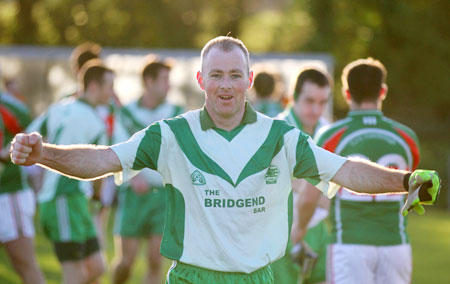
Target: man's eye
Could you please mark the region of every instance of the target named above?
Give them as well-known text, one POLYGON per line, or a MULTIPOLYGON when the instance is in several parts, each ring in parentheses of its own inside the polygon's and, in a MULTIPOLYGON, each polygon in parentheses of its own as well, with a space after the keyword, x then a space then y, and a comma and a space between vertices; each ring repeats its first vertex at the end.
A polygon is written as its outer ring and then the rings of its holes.
POLYGON ((210 77, 213 78, 220 78, 221 75, 219 74, 211 74, 210 77))
POLYGON ((230 76, 234 79, 237 79, 243 77, 239 74, 234 74, 230 76))

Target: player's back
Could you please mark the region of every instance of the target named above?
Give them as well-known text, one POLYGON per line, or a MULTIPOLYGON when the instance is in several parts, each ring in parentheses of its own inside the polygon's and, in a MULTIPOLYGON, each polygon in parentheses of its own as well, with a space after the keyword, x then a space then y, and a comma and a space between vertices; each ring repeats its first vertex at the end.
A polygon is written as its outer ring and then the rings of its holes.
MULTIPOLYGON (((413 170, 417 166, 419 159, 418 141, 414 132, 406 126, 383 116, 382 111, 370 110, 363 111, 353 111, 349 113, 348 117, 331 125, 316 136, 316 141, 319 146, 343 156, 360 158, 370 160, 384 166, 406 170, 413 170)), ((332 201, 330 216, 333 227, 333 243, 344 243, 378 245, 395 245, 409 242, 405 230, 406 222, 401 213, 401 206, 405 195, 400 194, 378 195, 357 195, 345 189, 341 188, 336 196, 332 201)))

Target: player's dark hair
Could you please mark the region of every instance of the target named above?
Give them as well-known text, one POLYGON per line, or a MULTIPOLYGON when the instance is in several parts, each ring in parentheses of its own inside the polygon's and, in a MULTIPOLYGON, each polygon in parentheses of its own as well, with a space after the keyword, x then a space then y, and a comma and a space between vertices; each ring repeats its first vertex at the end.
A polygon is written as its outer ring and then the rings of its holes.
POLYGON ((147 58, 146 63, 142 71, 142 79, 145 81, 146 78, 150 78, 154 81, 158 76, 161 70, 165 69, 170 71, 172 67, 170 60, 165 60, 153 55, 148 55, 147 58))
POLYGON ((79 73, 79 80, 82 85, 83 92, 84 90, 85 92, 87 88, 91 83, 95 82, 99 84, 102 84, 104 79, 104 74, 109 72, 114 73, 112 69, 106 67, 100 59, 92 59, 84 64, 82 68, 79 73))
POLYGON ((372 102, 378 99, 383 83, 385 83, 387 72, 383 64, 379 61, 372 58, 365 59, 359 59, 350 63, 344 68, 341 79, 344 88, 349 90, 353 101, 359 104, 363 102, 372 102))
POLYGON ((295 86, 294 91, 294 99, 296 102, 298 98, 302 91, 303 86, 306 82, 310 82, 316 84, 321 87, 331 86, 332 84, 332 80, 328 73, 318 68, 314 67, 307 67, 302 69, 299 73, 297 77, 295 86))
POLYGON ((72 52, 69 60, 74 71, 78 73, 86 62, 93 59, 100 58, 101 50, 102 50, 101 46, 95 43, 90 42, 86 42, 77 46, 72 52))
POLYGON ((275 86, 275 79, 273 75, 266 72, 261 72, 256 75, 254 80, 254 84, 253 86, 258 97, 263 98, 268 98, 273 93, 275 86))
POLYGON ((233 48, 237 47, 243 52, 246 59, 247 69, 250 70, 250 66, 249 53, 247 48, 244 43, 240 40, 236 38, 234 38, 230 36, 219 36, 217 37, 212 39, 206 43, 201 52, 201 63, 203 67, 203 62, 210 50, 214 47, 216 47, 223 51, 228 52, 232 50, 233 48))

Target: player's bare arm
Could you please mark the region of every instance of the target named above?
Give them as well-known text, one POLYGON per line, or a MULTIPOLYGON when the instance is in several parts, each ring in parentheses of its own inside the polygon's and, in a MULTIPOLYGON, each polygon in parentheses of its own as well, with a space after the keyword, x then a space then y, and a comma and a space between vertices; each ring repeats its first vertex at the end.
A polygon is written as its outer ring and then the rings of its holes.
POLYGON ((375 194, 390 193, 407 193, 403 185, 404 176, 408 173, 407 171, 390 169, 369 161, 355 158, 349 158, 347 162, 342 166, 332 179, 332 181, 346 188, 359 193, 375 194))
POLYGON ((27 166, 37 164, 65 175, 80 179, 95 179, 103 177, 111 173, 117 172, 122 170, 120 162, 115 153, 108 146, 86 145, 70 145, 66 146, 43 143, 41 135, 36 132, 31 134, 17 134, 14 139, 11 146, 11 158, 13 162, 19 165, 27 166))
POLYGON ((294 205, 297 209, 297 218, 294 218, 294 223, 291 232, 291 239, 294 244, 302 240, 307 231, 308 224, 314 214, 315 210, 322 195, 320 191, 318 190, 312 185, 304 180, 293 180, 292 184, 293 188, 299 195, 294 201, 294 205))

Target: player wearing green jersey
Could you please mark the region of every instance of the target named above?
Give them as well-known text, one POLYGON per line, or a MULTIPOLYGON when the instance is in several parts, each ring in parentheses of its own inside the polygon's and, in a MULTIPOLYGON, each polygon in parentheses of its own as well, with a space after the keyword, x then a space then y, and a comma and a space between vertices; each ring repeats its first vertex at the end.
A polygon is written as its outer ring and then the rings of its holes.
MULTIPOLYGON (((357 195, 345 188, 341 188, 333 199, 330 214, 332 225, 332 243, 328 249, 327 280, 331 283, 411 283, 412 263, 411 249, 406 231, 406 218, 402 216, 401 209, 405 195, 393 194, 380 196, 372 195, 357 195)), ((380 61, 369 58, 356 60, 345 67, 342 76, 343 92, 351 109, 346 119, 337 122, 318 135, 317 140, 319 146, 343 156, 363 158, 388 167, 410 171, 415 170, 419 161, 419 144, 415 133, 409 128, 384 116, 380 109, 388 91, 385 81, 387 71, 380 61)))
MULTIPOLYGON (((2 150, 0 165, 0 244, 4 246, 10 258, 14 268, 21 278, 24 283, 45 283, 42 273, 39 268, 35 257, 33 240, 35 232, 34 230, 35 196, 34 192, 27 183, 27 176, 23 168, 18 166, 11 162, 7 154, 2 150)), ((2 131, 0 139, 0 149, 8 150, 6 149, 15 134, 22 132, 29 123, 31 119, 28 109, 24 103, 9 93, 0 93, 0 118, 2 126, 2 131)))
MULTIPOLYGON (((44 232, 53 244, 56 255, 62 266, 63 283, 89 283, 99 277, 105 270, 105 264, 100 251, 100 246, 95 227, 88 206, 88 196, 91 190, 90 182, 74 180, 52 171, 44 171, 43 185, 38 197, 40 209, 40 221, 44 232)), ((112 70, 104 66, 101 60, 94 59, 87 62, 81 70, 80 77, 82 88, 79 96, 68 98, 56 104, 51 105, 48 110, 34 121, 28 130, 39 129, 44 133, 47 141, 66 145, 73 143, 107 144, 105 124, 95 106, 108 103, 114 91, 113 87, 114 75, 112 70)))
MULTIPOLYGON (((160 253, 174 261, 167 277, 167 283, 273 283, 273 276, 269 264, 285 254, 292 214, 291 178, 305 178, 331 198, 337 189, 331 182, 366 193, 406 192, 403 182, 409 180, 408 171, 389 169, 361 159, 349 159, 336 155, 316 146, 308 136, 281 120, 275 120, 254 111, 246 102, 246 92, 253 84, 253 73, 249 68, 249 54, 244 44, 239 40, 224 35, 213 39, 206 44, 201 53, 201 70, 197 74, 198 84, 205 94, 205 107, 188 112, 179 117, 158 122, 134 134, 130 140, 113 146, 73 145, 68 147, 44 143, 38 133, 16 135, 11 147, 11 157, 14 162, 23 165, 40 164, 79 179, 91 179, 115 173, 117 182, 127 180, 146 166, 161 173, 168 195, 166 222, 160 253)), ((440 183, 436 171, 423 171, 420 176, 415 172, 411 177, 415 187, 429 180, 433 185, 423 191, 435 201, 440 183)), ((418 197, 413 204, 417 206, 433 203, 418 197)))
MULTIPOLYGON (((299 230, 309 231, 302 239, 319 255, 317 262, 314 266, 310 276, 302 279, 303 283, 318 283, 325 282, 326 278, 326 249, 329 237, 328 229, 324 221, 328 214, 329 200, 313 187, 309 187, 307 181, 298 179, 292 181, 294 196, 294 212, 293 225, 291 233, 293 235, 300 234, 299 230), (316 209, 312 212, 302 210, 304 206, 312 206, 316 209), (302 222, 302 219, 308 218, 308 222, 302 222)), ((281 114, 277 118, 285 120, 303 132, 313 137, 315 133, 329 123, 323 117, 330 95, 332 81, 329 75, 324 71, 316 67, 303 67, 297 77, 293 95, 294 103, 281 114)), ((289 253, 292 247, 291 242, 289 242, 286 255, 281 259, 271 265, 274 273, 276 283, 290 283, 294 284, 298 283, 299 271, 297 265, 292 262, 289 253)), ((300 241, 297 238, 295 242, 300 241)))
MULTIPOLYGON (((166 203, 166 194, 160 174, 150 169, 145 169, 128 183, 120 188, 118 210, 116 214, 115 228, 117 251, 121 252, 114 270, 113 283, 124 283, 128 278, 133 264, 139 250, 139 242, 143 237, 147 242, 147 257, 148 267, 144 283, 160 283, 162 258, 159 249, 163 232, 166 203)), ((143 94, 139 99, 123 107, 119 117, 122 124, 129 132, 127 139, 134 133, 159 120, 173 117, 182 113, 182 108, 169 103, 166 99, 170 87, 169 78, 171 67, 170 61, 158 58, 153 55, 149 55, 142 70, 143 94)))
POLYGON ((254 85, 253 87, 256 95, 256 101, 252 103, 255 110, 264 114, 270 117, 274 117, 278 115, 282 111, 282 107, 280 103, 272 98, 275 88, 276 81, 273 75, 267 72, 260 72, 255 76, 254 85))

